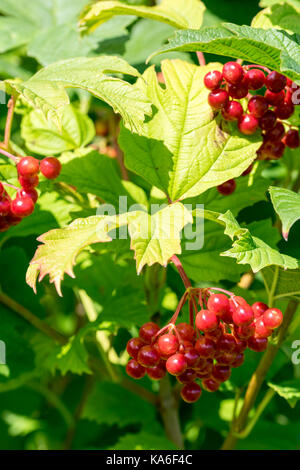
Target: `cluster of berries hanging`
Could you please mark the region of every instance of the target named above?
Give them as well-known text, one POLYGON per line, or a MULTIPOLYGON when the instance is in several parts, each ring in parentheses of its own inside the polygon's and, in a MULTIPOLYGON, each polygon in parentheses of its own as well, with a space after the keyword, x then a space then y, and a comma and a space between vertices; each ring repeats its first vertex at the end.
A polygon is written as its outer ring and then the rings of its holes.
POLYGON ((21 222, 23 218, 31 215, 34 210, 35 204, 38 198, 38 194, 35 188, 38 186, 39 180, 38 173, 40 172, 48 179, 54 179, 59 175, 61 168, 61 164, 57 158, 51 157, 47 157, 40 161, 32 156, 27 156, 20 159, 17 165, 18 177, 21 188, 15 188, 17 191, 14 199, 11 199, 5 189, 5 185, 12 186, 5 183, 0 183, 0 233, 8 230, 11 226, 16 225, 21 222))
POLYGON ((174 315, 167 326, 159 329, 158 325, 152 322, 146 323, 140 328, 139 337, 131 338, 127 344, 127 352, 131 358, 126 367, 128 375, 138 380, 147 374, 151 379, 158 380, 164 377, 168 373, 176 377, 178 382, 183 385, 181 392, 182 399, 191 404, 199 399, 203 389, 210 392, 217 391, 221 384, 230 378, 232 368, 236 368, 242 365, 244 360, 244 352, 247 347, 259 353, 267 348, 268 338, 276 328, 280 326, 283 317, 281 310, 274 308, 270 308, 262 302, 257 302, 250 306, 245 299, 228 292, 229 298, 223 293, 214 294, 211 290, 223 290, 214 288, 208 289, 191 288, 189 292, 184 294, 174 315), (179 313, 189 296, 190 324, 184 323, 175 324, 179 313), (195 323, 192 311, 198 311, 196 297, 202 309, 196 314, 195 323), (201 381, 202 387, 196 381, 201 381))
MULTIPOLYGON (((252 65, 242 67, 238 62, 228 62, 223 67, 222 72, 215 70, 206 74, 204 78, 204 85, 209 89, 208 102, 213 109, 222 113, 222 117, 228 121, 237 121, 239 131, 247 136, 254 133, 260 128, 262 132, 263 143, 257 152, 257 160, 275 160, 282 157, 286 147, 294 149, 300 146, 299 130, 285 121, 293 115, 297 103, 293 103, 293 96, 300 96, 300 87, 284 76, 276 71, 270 71, 264 67, 252 65), (239 100, 248 98, 246 113, 239 100), (249 91, 259 91, 260 94, 253 95, 249 91)), ((226 195, 230 194, 235 190, 235 180, 230 180, 217 187, 220 193, 226 195)), ((244 174, 251 171, 250 167, 244 174)))

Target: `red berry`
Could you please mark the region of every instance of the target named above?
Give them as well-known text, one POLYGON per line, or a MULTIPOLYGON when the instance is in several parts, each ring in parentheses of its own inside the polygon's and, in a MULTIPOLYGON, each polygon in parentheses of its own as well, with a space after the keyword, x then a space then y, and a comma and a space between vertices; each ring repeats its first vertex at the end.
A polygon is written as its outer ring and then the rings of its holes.
POLYGON ((224 382, 229 379, 229 378, 231 374, 231 369, 228 365, 224 365, 218 364, 213 367, 212 376, 212 378, 219 382, 224 382))
POLYGON ((197 373, 192 369, 187 369, 185 372, 178 376, 177 377, 178 382, 182 384, 186 384, 194 381, 197 377, 197 373))
POLYGON ((236 187, 236 183, 234 179, 231 179, 218 186, 217 187, 218 192, 224 196, 232 194, 235 191, 236 187))
POLYGON ((261 316, 268 308, 267 304, 266 304, 262 302, 256 302, 252 305, 252 309, 254 313, 254 317, 257 318, 261 316))
POLYGON ((271 91, 275 93, 278 93, 285 88, 287 81, 286 77, 276 71, 271 71, 267 76, 265 82, 266 87, 271 91))
POLYGON ((149 343, 150 343, 153 337, 158 333, 159 329, 158 325, 153 322, 148 322, 141 327, 139 331, 139 336, 144 342, 149 343))
POLYGON ((244 74, 244 72, 242 66, 236 62, 227 62, 223 67, 223 76, 227 82, 231 84, 236 85, 242 81, 244 74))
POLYGON ((250 114, 245 114, 240 118, 238 124, 239 131, 246 135, 250 135, 254 133, 255 133, 259 126, 259 122, 257 118, 250 114))
POLYGON ((283 90, 278 93, 274 93, 269 90, 266 90, 264 97, 268 104, 272 106, 278 106, 282 104, 284 102, 285 98, 285 94, 284 90, 283 90))
POLYGON ((39 171, 39 160, 33 157, 29 156, 22 158, 17 165, 17 170, 19 175, 22 176, 31 176, 36 175, 39 171))
POLYGON ((227 91, 221 89, 218 89, 211 91, 208 96, 208 99, 209 105, 215 109, 221 109, 225 107, 227 105, 229 98, 227 91))
POLYGON ((60 173, 61 169, 61 165, 60 161, 56 158, 52 157, 45 157, 40 163, 40 170, 43 175, 48 179, 53 179, 57 178, 60 173))
POLYGON ((283 136, 285 132, 285 129, 282 123, 281 122, 277 122, 277 124, 270 130, 265 134, 265 141, 269 141, 272 143, 275 141, 279 141, 283 136))
POLYGON ((8 222, 9 226, 13 226, 17 225, 22 221, 22 217, 18 217, 13 214, 11 212, 5 217, 7 224, 8 222))
POLYGON ((250 172, 251 174, 251 172, 253 168, 253 164, 251 164, 242 174, 241 176, 247 176, 250 172))
POLYGON ((176 336, 170 333, 163 335, 159 337, 158 342, 158 347, 159 351, 163 357, 167 357, 176 353, 178 349, 179 345, 179 344, 178 340, 176 336))
POLYGON ((235 99, 240 99, 245 98, 248 94, 248 86, 246 81, 244 79, 242 82, 237 85, 229 84, 228 86, 228 90, 229 96, 230 96, 235 99))
POLYGON ((127 363, 126 370, 127 374, 133 378, 138 379, 139 379, 145 376, 146 370, 146 369, 139 364, 136 360, 132 359, 127 363))
POLYGON ((239 102, 232 100, 227 103, 227 104, 222 110, 222 115, 226 120, 231 121, 237 120, 241 117, 243 113, 243 109, 242 105, 239 102))
POLYGON ((179 353, 169 357, 166 363, 166 368, 169 373, 176 376, 182 374, 187 368, 187 363, 185 358, 183 354, 179 353))
POLYGON ((218 382, 215 380, 211 378, 203 380, 202 381, 202 385, 205 390, 209 392, 214 392, 219 389, 220 385, 220 382, 218 382))
POLYGON ((252 69, 247 72, 245 76, 245 80, 247 81, 248 87, 251 90, 257 90, 263 87, 265 83, 265 76, 263 72, 261 70, 257 69, 252 69))
POLYGON ((245 358, 244 354, 241 352, 239 352, 236 357, 235 361, 231 363, 231 367, 234 368, 240 367, 243 363, 245 358))
POLYGON ((298 130, 292 129, 290 129, 286 134, 283 139, 283 143, 288 147, 294 149, 299 147, 300 143, 300 139, 298 130))
POLYGON ((273 329, 277 328, 281 325, 283 318, 282 311, 276 308, 271 308, 267 310, 266 310, 263 315, 263 321, 267 328, 273 329))
POLYGON ((277 118, 275 113, 271 110, 269 110, 260 118, 259 122, 259 126, 262 130, 266 130, 267 131, 271 129, 275 126, 277 118))
POLYGON ((214 70, 207 73, 204 78, 204 83, 205 87, 211 90, 214 90, 220 87, 222 80, 222 73, 219 71, 214 70))
POLYGON ((191 342, 194 341, 195 335, 195 331, 192 326, 187 323, 179 323, 176 327, 178 333, 182 340, 191 341, 191 342))
POLYGON ((201 388, 196 382, 192 382, 187 384, 182 388, 181 392, 181 396, 184 401, 188 403, 193 403, 197 401, 200 397, 202 392, 201 388))
POLYGON ((192 347, 185 350, 183 354, 187 363, 188 367, 195 367, 200 359, 199 354, 196 349, 192 347))
POLYGON ((223 365, 230 365, 236 360, 237 354, 235 351, 228 351, 226 352, 220 353, 216 358, 218 364, 223 365))
POLYGON ((160 363, 150 368, 147 368, 147 373, 150 378, 154 380, 159 380, 163 378, 166 374, 166 371, 165 364, 160 363))
POLYGON ((202 336, 196 341, 195 346, 195 348, 201 357, 210 358, 214 356, 216 348, 214 341, 211 340, 203 336, 202 336))
POLYGON ((17 197, 20 198, 28 197, 32 199, 33 203, 35 204, 38 198, 38 194, 36 190, 33 188, 26 189, 22 188, 17 192, 17 197))
POLYGON ((294 112, 294 105, 291 103, 285 101, 282 104, 275 108, 275 112, 276 116, 280 119, 288 119, 294 112))
POLYGON ((255 323, 255 336, 258 337, 266 338, 272 334, 272 330, 265 325, 263 318, 258 318, 255 323))
POLYGON ((253 336, 249 338, 247 343, 249 348, 254 351, 256 352, 260 352, 264 351, 267 347, 268 343, 268 339, 266 338, 264 338, 256 337, 253 336))
POLYGON ((156 349, 153 346, 149 345, 145 345, 140 349, 138 353, 137 360, 143 367, 152 367, 158 364, 160 360, 160 356, 156 349))
POLYGON ((39 178, 37 175, 33 175, 31 176, 19 176, 19 180, 20 184, 22 187, 23 188, 27 190, 27 189, 31 189, 39 185, 39 178))
POLYGON ((7 197, 5 197, 0 200, 0 217, 5 216, 9 214, 11 209, 11 203, 9 198, 7 197))
POLYGON ((215 313, 208 310, 202 310, 196 315, 196 319, 195 322, 198 329, 205 332, 214 330, 218 326, 219 322, 219 321, 215 313))
POLYGON ((217 347, 218 350, 222 352, 232 351, 235 350, 236 346, 236 342, 234 337, 230 334, 225 333, 220 339, 218 342, 217 347))
POLYGON ((251 115, 257 118, 261 118, 268 109, 268 104, 264 98, 265 97, 263 97, 259 95, 255 95, 249 100, 248 105, 248 109, 251 115))
POLYGON ((31 215, 34 210, 34 204, 31 198, 29 197, 25 197, 21 198, 17 198, 11 201, 11 211, 15 216, 20 217, 25 217, 31 215))
POLYGON ((230 308, 229 301, 229 300, 226 295, 222 294, 212 294, 209 298, 207 304, 207 306, 208 310, 216 314, 217 315, 221 315, 228 312, 230 308))
POLYGON ((145 344, 141 339, 137 337, 138 338, 132 338, 128 341, 127 345, 127 349, 126 347, 128 353, 132 358, 137 359, 137 356, 139 351, 145 344))
MULTIPOLYGON (((217 342, 222 335, 223 335, 223 331, 222 326, 221 328, 219 323, 219 326, 215 329, 211 331, 207 332, 205 332, 205 337, 210 339, 215 342, 217 342)), ((224 321, 223 315, 219 317, 224 321)))
POLYGON ((234 326, 234 333, 237 338, 241 340, 246 340, 255 334, 255 326, 254 322, 253 322, 248 325, 240 326, 234 326))
POLYGON ((232 315, 233 321, 237 326, 243 326, 249 324, 253 321, 254 317, 254 313, 249 305, 245 306, 239 305, 235 310, 232 315))

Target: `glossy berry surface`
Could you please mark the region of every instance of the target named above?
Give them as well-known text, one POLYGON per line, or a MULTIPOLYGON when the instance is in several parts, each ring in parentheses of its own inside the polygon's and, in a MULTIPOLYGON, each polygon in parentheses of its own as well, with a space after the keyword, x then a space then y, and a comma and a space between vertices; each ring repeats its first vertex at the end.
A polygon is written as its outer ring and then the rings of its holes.
POLYGON ((209 297, 207 304, 207 307, 210 311, 215 313, 217 315, 221 315, 228 312, 230 308, 229 301, 228 297, 226 295, 222 294, 214 294, 209 297))
POLYGON ((139 364, 136 360, 132 359, 127 363, 126 367, 126 371, 129 376, 135 379, 140 379, 145 376, 146 372, 146 369, 139 364))
POLYGON ((212 378, 219 382, 224 382, 229 379, 229 378, 231 374, 231 370, 229 366, 225 365, 220 365, 218 364, 214 366, 212 373, 212 378))
POLYGON ((218 390, 220 386, 220 382, 219 382, 212 378, 210 378, 208 379, 202 380, 202 385, 205 390, 209 392, 214 392, 218 390))
POLYGON ((158 347, 159 351, 163 357, 172 355, 176 353, 178 349, 179 345, 179 344, 178 340, 176 336, 170 333, 163 335, 159 337, 158 342, 158 347))
POLYGON ((197 383, 193 382, 187 384, 182 388, 181 392, 181 396, 184 401, 188 403, 193 403, 197 401, 200 397, 202 392, 201 388, 197 383))
POLYGON ((31 189, 39 185, 39 179, 38 175, 33 175, 31 176, 19 176, 19 181, 22 188, 27 189, 31 189))
POLYGON ((160 363, 155 366, 146 369, 147 373, 148 377, 154 380, 160 380, 166 375, 166 371, 165 364, 162 364, 160 363))
POLYGON ((272 129, 275 125, 277 120, 277 117, 273 110, 269 110, 264 113, 264 115, 260 118, 259 123, 259 127, 263 130, 267 131, 272 129))
POLYGON ((253 336, 249 338, 247 343, 249 348, 254 351, 256 352, 260 352, 264 351, 267 347, 268 343, 268 339, 266 338, 264 338, 256 337, 253 336))
POLYGON ((262 302, 255 302, 252 306, 253 314, 254 312, 254 317, 257 318, 263 314, 268 308, 268 305, 262 302))
POLYGON ((8 197, 5 197, 0 200, 0 216, 7 216, 5 215, 9 214, 11 207, 11 203, 8 197))
POLYGON ((236 183, 234 179, 231 179, 218 186, 217 187, 217 191, 224 196, 232 194, 235 191, 236 187, 236 183))
POLYGON ((159 330, 159 329, 158 325, 152 322, 148 322, 141 327, 139 331, 139 337, 146 343, 150 343, 152 339, 156 334, 159 330))
POLYGON ((208 331, 214 330, 218 325, 219 321, 215 313, 208 310, 201 310, 197 315, 195 320, 197 328, 200 330, 205 332, 208 331))
POLYGON ((33 203, 35 204, 38 199, 38 195, 37 191, 33 188, 28 188, 30 189, 21 188, 17 193, 17 197, 20 198, 28 197, 32 199, 33 203))
POLYGON ((254 314, 250 306, 249 305, 245 306, 239 305, 241 306, 236 307, 235 311, 233 313, 232 317, 235 324, 235 325, 240 326, 246 325, 252 322, 254 318, 254 314))
POLYGON ((60 173, 61 169, 61 164, 59 160, 57 158, 53 157, 45 157, 40 163, 40 170, 43 175, 48 179, 54 179, 58 177, 60 173))
POLYGON ((251 98, 248 103, 248 110, 251 115, 257 118, 261 118, 268 109, 268 104, 264 97, 260 96, 261 95, 256 95, 251 98))
POLYGON ((263 317, 264 324, 265 324, 267 328, 273 329, 278 328, 281 324, 283 320, 283 316, 282 311, 276 308, 270 308, 264 312, 263 317))
POLYGON ((225 80, 229 83, 235 85, 241 82, 243 78, 244 74, 244 72, 242 66, 236 62, 227 62, 223 67, 222 73, 225 80))
POLYGON ((196 335, 194 328, 190 325, 186 323, 179 323, 177 326, 177 330, 182 340, 191 341, 193 341, 196 335))
POLYGON ((275 113, 277 117, 284 120, 289 118, 290 117, 291 117, 294 112, 294 105, 291 103, 285 101, 282 104, 275 108, 275 113))
POLYGON ((126 349, 129 355, 130 356, 135 359, 136 359, 139 351, 145 344, 140 338, 132 338, 128 341, 126 349))
POLYGON ((178 376, 179 375, 183 373, 187 368, 187 363, 185 358, 183 354, 179 353, 169 357, 166 363, 166 368, 168 372, 172 375, 178 376))
POLYGON ((272 334, 272 330, 265 325, 263 318, 258 318, 255 323, 255 336, 258 337, 266 338, 272 334))
POLYGON ((271 91, 275 93, 277 93, 284 89, 286 85, 287 81, 286 77, 276 71, 271 71, 267 76, 265 82, 266 87, 271 91))
POLYGON ((212 91, 211 91, 209 95, 208 96, 208 101, 211 107, 217 110, 224 108, 227 104, 229 100, 229 97, 227 91, 221 89, 217 89, 212 91))
POLYGON ((292 149, 298 148, 300 146, 300 142, 299 131, 294 129, 290 129, 286 134, 284 137, 283 141, 286 146, 292 149))
POLYGON ((285 94, 284 90, 283 90, 278 93, 274 93, 269 90, 266 90, 264 97, 267 103, 272 106, 278 106, 282 104, 284 102, 285 98, 285 94))
POLYGON ((245 79, 248 85, 249 90, 257 90, 263 87, 265 83, 265 75, 262 70, 258 69, 250 69, 245 75, 245 79))
POLYGON ((15 216, 20 217, 24 217, 28 216, 32 214, 34 210, 34 204, 31 198, 29 197, 24 197, 20 198, 17 198, 11 201, 11 211, 15 216))
POLYGON ((150 345, 146 345, 141 348, 138 353, 137 357, 137 361, 144 367, 150 367, 154 366, 158 364, 160 360, 160 356, 158 352, 154 347, 150 345))
POLYGON ((207 358, 213 357, 215 353, 216 347, 214 341, 203 336, 202 336, 196 341, 195 346, 195 348, 199 354, 201 356, 207 358))
POLYGON ((197 373, 192 369, 187 369, 187 370, 178 376, 177 377, 178 382, 182 384, 186 384, 194 381, 197 377, 197 373))
POLYGON ((259 126, 259 122, 257 118, 254 116, 250 114, 245 114, 239 119, 238 126, 240 132, 246 135, 251 135, 256 132, 259 126))
POLYGON ((222 115, 226 120, 230 121, 234 121, 239 119, 243 114, 243 108, 241 104, 237 101, 233 100, 230 100, 227 104, 222 110, 222 115))
POLYGON ((33 157, 29 156, 27 157, 23 157, 19 162, 17 166, 17 170, 19 175, 22 176, 32 176, 38 173, 39 171, 39 162, 40 161, 33 157))
POLYGON ((214 70, 214 71, 209 72, 205 75, 204 79, 204 83, 207 89, 214 90, 220 87, 222 79, 222 73, 219 71, 214 70))

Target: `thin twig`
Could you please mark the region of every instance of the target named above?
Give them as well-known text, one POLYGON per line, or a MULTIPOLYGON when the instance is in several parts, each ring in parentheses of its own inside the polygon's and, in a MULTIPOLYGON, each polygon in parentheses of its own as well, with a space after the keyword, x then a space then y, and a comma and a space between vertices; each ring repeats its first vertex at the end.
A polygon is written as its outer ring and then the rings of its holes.
POLYGON ((200 66, 204 66, 206 65, 206 61, 203 53, 199 51, 196 52, 199 63, 200 66))
POLYGON ((178 449, 184 449, 184 445, 183 440, 178 413, 178 404, 172 391, 172 388, 168 376, 166 376, 160 381, 159 398, 159 409, 161 414, 165 429, 167 437, 175 444, 178 449))
POLYGON ((171 258, 172 263, 173 262, 177 269, 181 277, 183 282, 186 289, 190 287, 191 287, 191 283, 186 273, 185 272, 181 262, 180 262, 179 258, 175 255, 174 254, 171 258))
POLYGON ((9 149, 10 145, 10 140, 12 125, 15 107, 16 101, 16 99, 12 96, 10 100, 8 102, 8 110, 5 128, 4 139, 4 144, 6 149, 9 149))

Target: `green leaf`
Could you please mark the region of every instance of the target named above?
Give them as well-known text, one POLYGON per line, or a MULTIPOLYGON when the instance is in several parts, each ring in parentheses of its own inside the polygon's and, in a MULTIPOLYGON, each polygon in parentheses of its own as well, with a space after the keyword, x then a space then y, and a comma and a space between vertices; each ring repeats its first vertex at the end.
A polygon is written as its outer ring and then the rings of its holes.
POLYGON ((58 62, 42 69, 31 78, 24 82, 9 80, 4 82, 5 89, 11 88, 21 95, 24 100, 31 106, 41 111, 46 119, 51 119, 60 127, 64 107, 69 103, 69 98, 66 92, 66 88, 78 88, 88 91, 98 98, 110 104, 115 112, 121 114, 126 125, 133 131, 139 132, 144 117, 151 114, 151 104, 143 92, 139 89, 119 78, 114 77, 110 74, 126 74, 135 77, 139 76, 139 72, 121 58, 110 56, 102 56, 93 58, 76 58, 58 62))
POLYGON ((238 131, 236 124, 226 124, 219 116, 215 118, 214 114, 207 101, 208 91, 203 84, 204 75, 210 70, 222 68, 220 64, 211 64, 205 67, 201 67, 179 60, 167 60, 162 62, 162 71, 166 81, 166 89, 162 88, 158 82, 154 67, 147 69, 142 79, 138 80, 137 85, 145 93, 156 108, 152 119, 143 124, 141 136, 133 134, 122 128, 119 141, 125 156, 126 166, 152 184, 165 192, 173 202, 198 195, 210 188, 218 185, 229 179, 239 176, 252 162, 256 157, 256 152, 262 142, 259 134, 249 137, 242 136, 238 131))
POLYGON ((60 132, 52 121, 47 121, 41 111, 37 110, 32 111, 24 116, 22 120, 21 130, 21 134, 27 148, 31 151, 41 155, 52 155, 59 154, 65 151, 76 149, 84 146, 91 142, 95 135, 95 130, 93 122, 88 116, 82 113, 71 104, 63 108, 60 132))
POLYGON ((258 13, 254 18, 251 24, 252 27, 259 28, 267 29, 274 28, 278 29, 285 30, 290 33, 295 33, 300 34, 300 26, 299 22, 300 16, 299 14, 300 10, 300 4, 297 11, 293 6, 286 3, 282 4, 276 4, 271 7, 264 10, 258 13))
POLYGON ((234 241, 231 249, 223 253, 222 256, 227 256, 235 258, 238 264, 249 264, 254 272, 257 272, 267 266, 277 265, 286 269, 296 269, 300 267, 300 262, 294 258, 280 253, 277 249, 272 248, 259 238, 252 236, 249 230, 245 228, 241 228, 236 220, 231 213, 228 211, 219 217, 220 221, 224 222, 225 226, 225 234, 229 236, 234 241))
POLYGON ((133 15, 164 22, 176 28, 188 28, 197 29, 201 27, 205 6, 201 1, 197 0, 171 0, 163 0, 160 4, 153 7, 129 5, 116 1, 101 1, 87 6, 82 15, 79 24, 83 31, 89 32, 94 30, 103 23, 116 15, 133 15))
POLYGON ((291 36, 286 32, 275 29, 270 29, 266 30, 258 28, 252 28, 248 26, 240 26, 230 23, 225 23, 220 27, 204 28, 198 31, 191 30, 177 31, 174 36, 170 39, 168 44, 154 54, 171 51, 199 51, 242 59, 252 63, 262 65, 268 67, 273 70, 283 73, 292 80, 300 84, 300 48, 298 35, 291 36))
POLYGON ((294 269, 292 270, 279 268, 278 266, 268 266, 263 269, 262 273, 264 281, 268 294, 272 293, 273 298, 274 300, 282 298, 294 298, 300 301, 300 269, 294 269))
POLYGON ((155 434, 143 431, 132 434, 128 433, 121 437, 118 441, 110 450, 176 450, 175 445, 171 443, 168 439, 163 436, 159 434, 155 435, 155 434))
POLYGON ((279 384, 276 384, 269 382, 268 385, 271 388, 280 396, 287 400, 291 407, 293 408, 297 405, 296 404, 300 398, 300 379, 293 379, 295 380, 286 381, 279 384))
POLYGON ((285 240, 287 241, 290 229, 296 221, 300 219, 300 195, 294 192, 284 188, 274 187, 270 187, 269 190, 272 202, 275 210, 282 222, 282 234, 285 240))
MULTIPOLYGON (((282 0, 261 0, 259 4, 262 7, 267 7, 272 6, 276 4, 281 3, 284 1, 282 0)), ((295 7, 296 8, 300 8, 300 0, 285 0, 284 3, 287 3, 295 7)))

